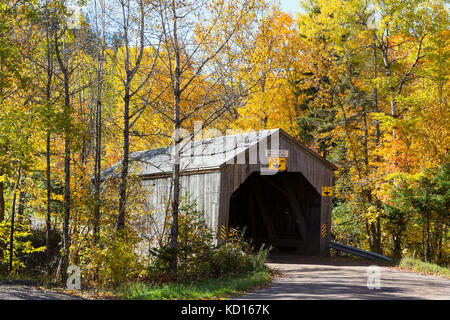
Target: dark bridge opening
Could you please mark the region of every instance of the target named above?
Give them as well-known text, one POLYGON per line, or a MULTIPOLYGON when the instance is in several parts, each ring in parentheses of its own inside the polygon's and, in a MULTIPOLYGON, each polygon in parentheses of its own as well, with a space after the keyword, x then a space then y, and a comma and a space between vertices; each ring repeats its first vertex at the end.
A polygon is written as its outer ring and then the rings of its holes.
POLYGON ((229 225, 233 228, 246 229, 245 236, 252 239, 256 246, 263 244, 272 245, 276 251, 283 252, 289 251, 304 255, 319 255, 320 231, 320 196, 317 192, 301 173, 287 172, 280 172, 274 175, 260 175, 259 171, 250 175, 232 195, 230 201, 230 208, 229 225))

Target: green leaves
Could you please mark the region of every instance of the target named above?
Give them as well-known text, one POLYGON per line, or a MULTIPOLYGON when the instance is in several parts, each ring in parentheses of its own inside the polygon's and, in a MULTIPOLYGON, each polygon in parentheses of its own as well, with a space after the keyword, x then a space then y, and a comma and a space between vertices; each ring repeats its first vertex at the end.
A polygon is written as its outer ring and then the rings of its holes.
MULTIPOLYGON (((24 260, 29 259, 32 254, 36 253, 45 252, 45 247, 43 246, 37 247, 32 244, 32 234, 30 226, 26 223, 24 221, 16 220, 14 228, 15 229, 13 241, 14 241, 13 254, 13 271, 12 269, 13 274, 17 274, 20 270, 26 267, 24 260)), ((0 223, 0 244, 2 244, 4 249, 9 248, 10 234, 11 225, 10 221, 4 221, 0 223)), ((4 261, 5 265, 9 265, 10 254, 9 254, 8 250, 4 250, 4 261)))
POLYGON ((442 241, 441 237, 445 237, 446 229, 450 221, 450 163, 447 158, 439 167, 432 169, 426 169, 420 174, 413 176, 397 176, 391 190, 391 202, 384 204, 384 213, 383 217, 389 221, 387 227, 392 231, 394 235, 398 235, 408 231, 406 238, 411 239, 423 237, 422 242, 409 240, 404 246, 412 249, 423 259, 428 259, 441 262, 446 260, 442 255, 442 241), (425 254, 422 249, 425 244, 428 248, 425 254))

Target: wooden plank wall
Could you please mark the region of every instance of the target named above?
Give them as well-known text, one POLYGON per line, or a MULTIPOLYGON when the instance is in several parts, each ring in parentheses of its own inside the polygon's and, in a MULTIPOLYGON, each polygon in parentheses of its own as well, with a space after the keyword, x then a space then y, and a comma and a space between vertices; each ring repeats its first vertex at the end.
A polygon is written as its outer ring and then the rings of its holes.
MULTIPOLYGON (((180 182, 181 184, 181 195, 189 194, 191 200, 197 200, 197 209, 205 211, 205 219, 209 228, 216 230, 218 223, 218 209, 220 178, 220 171, 215 171, 193 174, 182 174, 180 182)), ((150 195, 147 201, 149 209, 156 215, 155 218, 157 222, 157 228, 163 228, 164 214, 169 200, 171 185, 171 176, 161 177, 156 178, 148 177, 142 181, 142 185, 149 190, 150 195)))
MULTIPOLYGON (((280 149, 285 149, 289 150, 289 156, 287 160, 287 171, 294 171, 301 172, 321 196, 321 190, 323 186, 333 186, 333 179, 334 175, 333 170, 317 159, 297 146, 282 135, 281 134, 280 143, 280 149)), ((331 237, 330 228, 331 230, 331 221, 332 199, 331 197, 321 197, 321 220, 320 225, 326 224, 326 233, 325 237, 320 239, 320 251, 321 255, 328 255, 328 248, 327 244, 331 237)))
MULTIPOLYGON (((262 164, 249 164, 249 156, 247 151, 244 164, 228 164, 215 171, 185 174, 181 176, 181 193, 189 192, 192 199, 197 199, 198 210, 204 210, 206 214, 205 219, 209 227, 218 231, 217 238, 220 242, 220 225, 228 226, 229 214, 230 196, 245 180, 253 172, 258 171, 268 163, 264 150, 255 150, 261 158, 262 164)), ((292 139, 280 134, 279 139, 279 149, 288 150, 289 154, 286 165, 288 172, 301 172, 320 195, 322 186, 332 186, 333 180, 333 170, 323 162, 316 158, 296 144, 292 139)), ((149 208, 158 213, 158 227, 162 228, 165 210, 170 193, 170 176, 162 177, 154 177, 148 176, 143 181, 143 185, 150 189, 150 196, 148 200, 149 208)), ((327 254, 327 243, 330 239, 331 213, 331 197, 322 197, 321 204, 321 225, 326 223, 327 229, 326 237, 320 242, 321 254, 327 254)), ((270 138, 267 145, 271 148, 270 138)), ((265 146, 264 142, 260 145, 265 146)))
MULTIPOLYGON (((289 154, 287 161, 287 172, 298 172, 302 173, 320 195, 322 186, 332 186, 333 178, 333 170, 324 163, 297 145, 290 139, 281 134, 279 136, 279 149, 284 150, 288 150, 289 154)), ((218 226, 224 225, 228 227, 229 215, 229 207, 230 197, 235 190, 239 187, 252 172, 260 171, 262 165, 258 164, 249 165, 247 160, 245 164, 228 164, 221 169, 219 208, 219 217, 218 226)), ((320 241, 321 255, 327 255, 327 243, 330 239, 331 215, 331 197, 322 197, 321 204, 321 225, 326 224, 327 228, 326 237, 320 241)), ((266 164, 268 159, 262 156, 261 161, 266 164)), ((270 138, 267 144, 270 150, 270 138)), ((262 151, 258 155, 263 155, 266 153, 262 151)), ((248 160, 248 151, 245 159, 248 160)))

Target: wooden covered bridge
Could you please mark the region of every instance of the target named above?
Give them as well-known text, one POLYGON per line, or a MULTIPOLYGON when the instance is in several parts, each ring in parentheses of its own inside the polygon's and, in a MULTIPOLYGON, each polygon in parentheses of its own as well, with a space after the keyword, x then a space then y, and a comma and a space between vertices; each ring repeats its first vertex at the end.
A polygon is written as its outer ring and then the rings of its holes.
MULTIPOLYGON (((189 194, 190 198, 196 200, 198 209, 204 211, 206 221, 209 227, 217 231, 217 241, 223 241, 221 230, 231 227, 246 228, 246 236, 253 239, 256 244, 266 243, 282 250, 289 249, 304 255, 327 255, 330 236, 331 212, 331 201, 334 165, 301 144, 281 129, 274 129, 230 135, 188 142, 181 152, 181 192, 189 194)), ((149 189, 148 207, 160 217, 154 228, 162 228, 164 211, 167 207, 171 186, 172 155, 173 145, 165 148, 131 153, 131 171, 140 176, 144 187, 149 189)), ((120 164, 116 164, 103 172, 103 180, 117 175, 120 164)))

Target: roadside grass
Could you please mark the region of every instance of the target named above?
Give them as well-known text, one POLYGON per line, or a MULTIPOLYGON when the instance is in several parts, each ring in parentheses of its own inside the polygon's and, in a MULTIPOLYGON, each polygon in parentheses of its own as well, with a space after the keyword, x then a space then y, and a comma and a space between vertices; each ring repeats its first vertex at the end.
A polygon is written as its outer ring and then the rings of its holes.
POLYGON ((50 277, 43 275, 42 275, 17 273, 12 275, 10 274, 0 274, 0 282, 7 283, 13 283, 31 285, 44 285, 51 284, 52 282, 50 277))
POLYGON ((391 262, 378 259, 376 260, 370 260, 366 258, 357 256, 349 253, 338 253, 334 250, 333 249, 328 259, 335 262, 340 263, 355 263, 363 265, 372 265, 374 264, 382 266, 393 266, 395 265, 395 261, 391 262))
POLYGON ((445 278, 450 279, 450 268, 431 263, 425 262, 418 259, 413 258, 409 257, 404 257, 406 258, 402 258, 397 267, 404 270, 412 271, 424 274, 431 275, 439 276, 445 278))
POLYGON ((365 264, 374 264, 395 268, 400 270, 414 272, 426 275, 430 275, 437 276, 443 278, 450 279, 450 268, 436 264, 425 262, 419 259, 414 258, 410 257, 405 257, 400 260, 398 260, 391 262, 387 262, 378 260, 375 262, 361 258, 350 255, 341 254, 337 255, 332 253, 331 257, 334 261, 341 262, 357 262, 365 264))
POLYGON ((184 283, 170 283, 159 285, 148 285, 139 283, 135 283, 122 288, 118 292, 118 296, 123 299, 146 300, 187 300, 210 299, 224 299, 230 296, 241 294, 258 287, 266 285, 271 281, 271 272, 268 268, 262 271, 257 271, 242 275, 211 279, 206 279, 194 282, 184 283))

